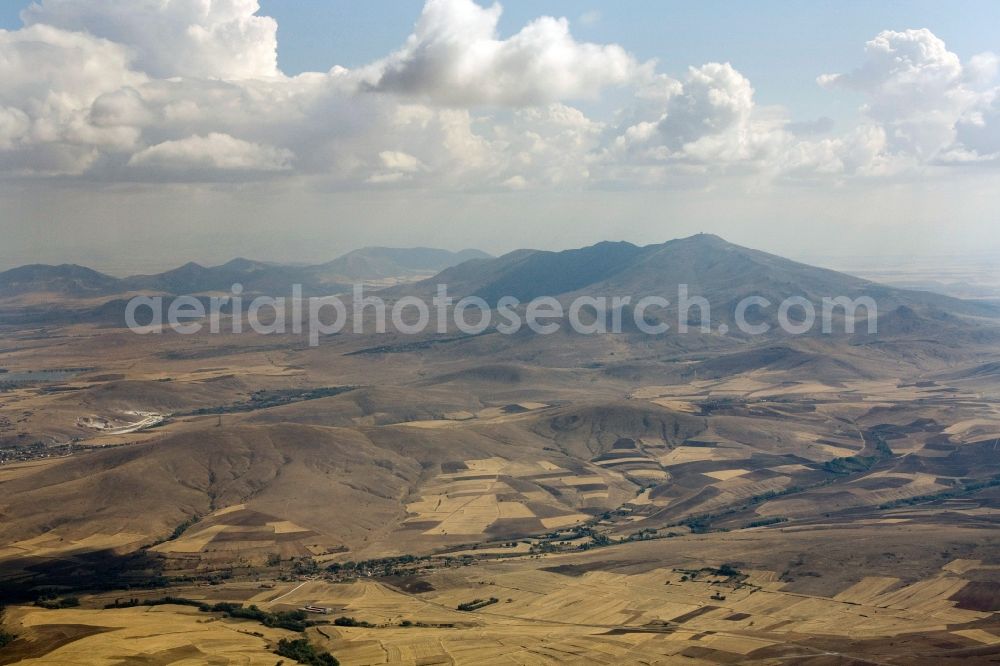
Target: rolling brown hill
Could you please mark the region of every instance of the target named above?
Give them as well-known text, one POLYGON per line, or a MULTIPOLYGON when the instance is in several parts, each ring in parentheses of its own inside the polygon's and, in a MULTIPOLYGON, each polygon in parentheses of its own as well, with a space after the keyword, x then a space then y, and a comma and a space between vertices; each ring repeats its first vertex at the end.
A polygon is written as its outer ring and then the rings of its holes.
POLYGON ((174 596, 287 610, 318 603, 374 626, 310 627, 308 636, 351 663, 368 663, 373 644, 437 657, 444 644, 482 651, 482 641, 590 656, 594 645, 625 662, 666 654, 713 664, 798 657, 805 644, 853 655, 860 649, 907 656, 918 648, 967 657, 990 655, 990 614, 1000 609, 994 543, 1000 497, 997 323, 987 305, 892 289, 699 236, 645 248, 616 243, 563 253, 520 252, 497 259, 473 259, 429 281, 382 290, 387 299, 428 289, 442 279, 469 294, 554 292, 559 298, 647 289, 666 296, 683 279, 724 313, 740 295, 877 295, 880 310, 879 333, 740 336, 698 332, 649 336, 631 328, 617 334, 582 335, 564 328, 553 334, 337 334, 310 348, 297 334, 138 335, 97 322, 4 323, 0 410, 0 593, 30 602, 54 590, 81 596, 87 609, 18 608, 19 633, 42 640, 70 624, 121 632, 147 607, 99 610, 115 600, 174 596), (457 606, 496 598, 471 612, 457 606), (867 642, 850 642, 864 628, 867 642))

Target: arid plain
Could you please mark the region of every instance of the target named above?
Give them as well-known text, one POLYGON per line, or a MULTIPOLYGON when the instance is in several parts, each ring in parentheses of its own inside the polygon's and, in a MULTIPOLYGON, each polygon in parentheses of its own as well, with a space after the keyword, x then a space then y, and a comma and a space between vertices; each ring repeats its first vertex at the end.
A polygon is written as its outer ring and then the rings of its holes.
POLYGON ((699 331, 650 336, 635 330, 596 335, 557 333, 338 334, 310 347, 301 334, 133 334, 106 305, 128 293, 109 283, 82 295, 61 278, 6 287, 0 340, 0 456, 0 560, 8 644, 0 650, 0 663, 275 663, 277 641, 303 638, 345 664, 742 663, 986 663, 1000 659, 1000 443, 1000 310, 990 303, 890 288, 699 236, 636 252, 622 247, 456 260, 454 267, 388 267, 331 278, 322 285, 366 278, 389 301, 448 282, 460 296, 669 292, 683 275, 722 314, 741 296, 873 294, 879 304, 878 333, 741 336, 699 331), (317 609, 300 622, 280 619, 306 606, 317 609))

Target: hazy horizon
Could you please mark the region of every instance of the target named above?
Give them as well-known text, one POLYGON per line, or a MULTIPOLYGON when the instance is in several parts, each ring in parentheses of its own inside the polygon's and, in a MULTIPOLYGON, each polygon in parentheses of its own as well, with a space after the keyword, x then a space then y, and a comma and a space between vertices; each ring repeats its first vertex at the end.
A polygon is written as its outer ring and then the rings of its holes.
MULTIPOLYGON (((274 264, 300 266, 322 264, 355 251, 376 248, 405 249, 428 247, 456 252, 475 249, 496 257, 518 250, 536 250, 557 252, 586 246, 570 244, 560 246, 540 247, 527 244, 498 251, 491 251, 482 247, 450 247, 438 245, 397 245, 383 243, 331 249, 331 254, 314 251, 311 259, 288 258, 284 259, 263 255, 246 254, 218 255, 213 254, 191 255, 184 254, 166 255, 153 259, 131 259, 127 257, 103 257, 95 254, 90 260, 54 259, 50 261, 21 261, 0 256, 0 272, 31 264, 57 265, 64 264, 77 264, 117 278, 164 272, 192 262, 207 267, 220 266, 237 258, 274 264)), ((1000 283, 1000 271, 994 268, 1000 255, 1000 250, 984 250, 973 252, 944 252, 921 254, 870 254, 834 255, 805 252, 784 254, 752 242, 735 244, 777 255, 806 264, 857 275, 878 281, 879 274, 895 275, 902 270, 909 272, 920 272, 929 280, 944 278, 957 269, 981 275, 984 281, 1000 283)), ((632 243, 639 246, 654 245, 686 237, 678 236, 650 242, 632 243)), ((595 242, 633 242, 623 238, 605 238, 595 242)), ((731 238, 721 237, 729 243, 731 238)))

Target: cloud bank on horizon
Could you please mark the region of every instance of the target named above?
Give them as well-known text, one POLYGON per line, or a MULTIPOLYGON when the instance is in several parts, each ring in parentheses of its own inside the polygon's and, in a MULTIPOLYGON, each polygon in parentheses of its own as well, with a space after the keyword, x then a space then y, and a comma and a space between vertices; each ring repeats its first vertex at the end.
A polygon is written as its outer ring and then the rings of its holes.
POLYGON ((964 62, 929 30, 882 31, 865 44, 853 71, 817 74, 817 84, 832 94, 848 88, 865 96, 856 125, 836 132, 822 122, 793 124, 784 108, 756 104, 752 82, 727 62, 694 64, 678 78, 658 70, 656 61, 641 62, 619 45, 586 43, 575 39, 565 18, 539 17, 506 39, 497 36, 501 5, 485 7, 468 0, 428 0, 409 38, 398 49, 365 66, 285 76, 277 65, 277 22, 258 13, 257 0, 41 0, 22 11, 23 28, 0 33, 0 179, 73 179, 90 182, 229 182, 295 179, 335 188, 401 188, 477 190, 702 187, 721 176, 748 178, 753 182, 830 182, 923 178, 963 168, 995 168, 1000 162, 1000 85, 997 55, 985 52, 964 62), (582 102, 604 99, 611 90, 625 91, 626 106, 599 116, 585 114, 582 102))

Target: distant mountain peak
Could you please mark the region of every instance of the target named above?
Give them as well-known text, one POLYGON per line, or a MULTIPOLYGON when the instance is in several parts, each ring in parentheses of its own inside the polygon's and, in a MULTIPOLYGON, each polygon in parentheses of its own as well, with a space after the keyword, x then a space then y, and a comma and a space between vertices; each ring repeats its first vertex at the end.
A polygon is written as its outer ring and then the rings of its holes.
POLYGON ((660 246, 675 245, 682 245, 721 248, 739 248, 740 246, 730 242, 723 238, 714 234, 701 232, 696 234, 667 241, 660 246))
POLYGON ((489 254, 476 250, 452 251, 429 247, 399 248, 372 246, 351 251, 320 266, 327 271, 353 279, 373 279, 435 273, 472 259, 484 259, 493 258, 489 254))
POLYGON ((237 257, 219 266, 222 268, 241 270, 253 269, 261 265, 262 263, 242 257, 237 257))
POLYGON ((57 265, 35 264, 26 265, 0 272, 0 294, 12 295, 36 292, 41 293, 65 293, 75 295, 89 295, 106 291, 118 282, 116 278, 76 264, 68 264, 57 265))
POLYGON ((173 270, 174 272, 187 271, 203 271, 208 269, 204 266, 194 261, 190 261, 173 270))

